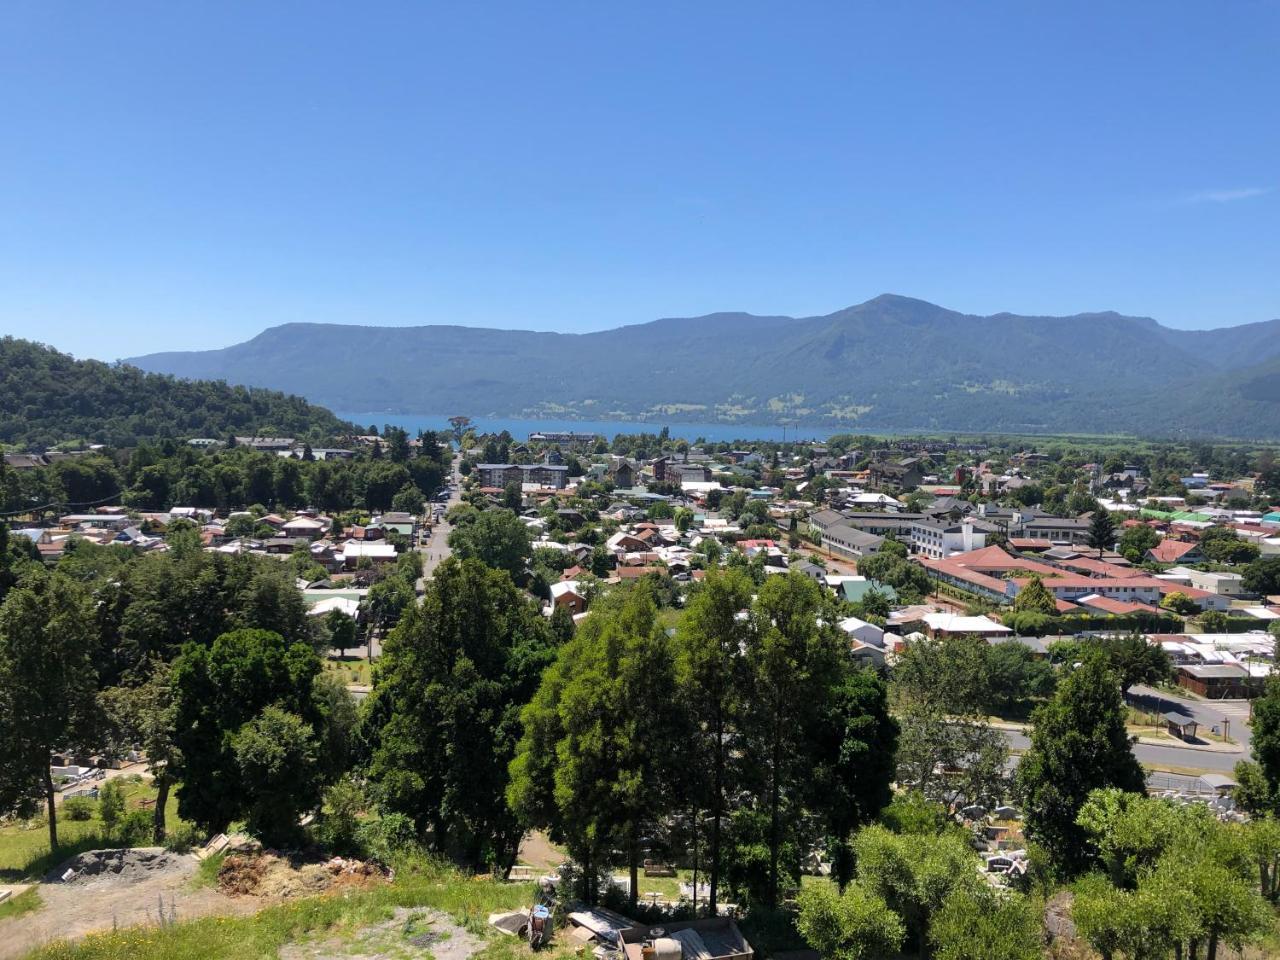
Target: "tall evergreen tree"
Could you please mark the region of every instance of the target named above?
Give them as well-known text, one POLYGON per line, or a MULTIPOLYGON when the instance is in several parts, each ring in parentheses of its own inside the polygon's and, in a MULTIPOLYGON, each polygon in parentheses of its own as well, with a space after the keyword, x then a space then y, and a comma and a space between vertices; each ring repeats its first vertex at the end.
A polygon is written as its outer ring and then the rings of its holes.
POLYGON ((690 604, 676 636, 679 679, 694 725, 691 739, 693 756, 709 770, 706 792, 694 805, 704 806, 710 816, 709 911, 715 916, 722 866, 722 833, 728 793, 732 785, 730 733, 736 731, 741 712, 744 675, 743 652, 752 623, 740 615, 750 608, 753 584, 741 571, 711 572, 690 604))
POLYGON ((1055 863, 1067 874, 1078 873, 1088 865, 1088 846, 1085 830, 1076 819, 1091 790, 1108 787, 1137 792, 1145 790, 1145 777, 1131 749, 1125 726, 1125 711, 1118 679, 1100 652, 1089 652, 1082 663, 1061 682, 1052 700, 1034 710, 1030 747, 1020 763, 1016 778, 1017 791, 1025 806, 1027 836, 1048 849, 1055 863))
POLYGON ((1099 559, 1105 550, 1113 548, 1116 541, 1116 529, 1114 521, 1108 511, 1100 506, 1093 511, 1087 536, 1087 541, 1090 546, 1098 550, 1099 559))
POLYGON ((829 707, 841 667, 842 642, 833 626, 835 616, 815 582, 797 573, 768 578, 759 591, 752 612, 753 626, 747 638, 746 659, 748 710, 744 720, 744 747, 749 763, 753 764, 761 777, 762 811, 767 818, 768 876, 764 896, 771 907, 778 903, 781 853, 787 838, 790 813, 799 813, 813 763, 813 728, 829 707))
POLYGON ((411 604, 388 638, 378 668, 378 680, 366 716, 366 736, 373 745, 369 774, 376 793, 388 808, 408 815, 424 833, 429 826, 436 849, 471 867, 492 866, 505 873, 514 862, 522 826, 505 803, 509 768, 520 735, 519 714, 536 690, 540 673, 551 660, 553 648, 549 628, 531 603, 514 587, 508 575, 471 560, 450 559, 437 568, 421 604, 411 604))

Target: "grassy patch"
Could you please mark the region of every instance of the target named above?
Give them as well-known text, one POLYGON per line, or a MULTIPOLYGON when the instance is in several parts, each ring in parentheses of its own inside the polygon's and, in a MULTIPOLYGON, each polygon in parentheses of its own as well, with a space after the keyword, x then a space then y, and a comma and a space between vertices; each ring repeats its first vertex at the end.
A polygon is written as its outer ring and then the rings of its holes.
POLYGON ((191 881, 192 886, 196 888, 216 886, 219 871, 227 855, 225 851, 209 857, 200 862, 191 881))
POLYGON ((35 910, 41 906, 41 897, 37 888, 32 887, 0 904, 0 921, 12 917, 16 917, 35 910))
POLYGON ((367 659, 347 656, 342 658, 332 657, 326 659, 323 663, 324 671, 336 677, 344 684, 351 684, 372 685, 371 666, 367 659))
MULTIPOLYGON (((47 824, 44 816, 0 826, 0 881, 14 882, 26 879, 38 879, 59 863, 80 852, 119 845, 105 835, 95 804, 93 816, 86 821, 74 821, 58 814, 59 850, 54 854, 50 852, 47 824)), ((140 808, 142 801, 156 798, 156 791, 149 783, 122 777, 127 810, 140 808)), ((172 791, 165 809, 170 827, 178 822, 176 797, 172 791)))
MULTIPOLYGON (((489 879, 472 879, 431 861, 417 860, 399 865, 394 883, 284 903, 245 917, 205 917, 165 928, 145 927, 93 935, 75 943, 54 943, 31 953, 28 960, 252 960, 275 957, 285 943, 321 936, 347 937, 367 925, 388 921, 396 907, 435 908, 448 914, 468 930, 488 936, 487 914, 527 906, 534 894, 533 884, 503 884, 489 879)), ((506 958, 505 948, 495 946, 494 960, 506 958)))

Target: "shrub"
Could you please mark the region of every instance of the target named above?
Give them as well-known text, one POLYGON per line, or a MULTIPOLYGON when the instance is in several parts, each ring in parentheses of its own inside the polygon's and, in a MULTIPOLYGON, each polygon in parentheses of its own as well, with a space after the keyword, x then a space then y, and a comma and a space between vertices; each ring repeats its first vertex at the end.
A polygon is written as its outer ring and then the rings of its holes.
POLYGON ((71 821, 87 821, 92 819, 96 804, 90 797, 76 796, 67 799, 62 805, 62 815, 64 819, 71 821))
POLYGON ((119 834, 121 845, 130 847, 150 845, 154 834, 154 818, 152 812, 144 809, 136 809, 127 813, 120 821, 119 834))
POLYGON ((125 808, 125 800, 122 787, 118 780, 109 780, 102 785, 99 794, 99 816, 102 821, 105 833, 109 836, 113 835, 124 814, 125 808))
POLYGON ((384 863, 388 863, 396 859, 398 855, 412 848, 417 842, 417 834, 412 820, 403 814, 391 813, 365 819, 360 822, 356 831, 356 842, 367 856, 384 863))
POLYGON ((178 853, 186 853, 195 847, 202 845, 204 838, 203 833, 193 824, 185 822, 180 822, 167 832, 164 845, 167 850, 178 853))

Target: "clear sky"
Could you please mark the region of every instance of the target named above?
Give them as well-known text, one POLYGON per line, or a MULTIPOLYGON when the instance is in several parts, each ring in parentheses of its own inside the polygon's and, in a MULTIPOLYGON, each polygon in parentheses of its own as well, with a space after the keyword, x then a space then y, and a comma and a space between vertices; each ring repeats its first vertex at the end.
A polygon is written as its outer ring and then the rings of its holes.
POLYGON ((1280 4, 1256 2, 940 3, 694 2, 132 2, 10 1, 0 11, 0 330, 104 360, 158 350, 224 347, 281 322, 444 323, 581 331, 726 309, 810 316, 895 291, 968 312, 1070 313, 1111 308, 1185 327, 1219 326, 1280 317, 1280 4))

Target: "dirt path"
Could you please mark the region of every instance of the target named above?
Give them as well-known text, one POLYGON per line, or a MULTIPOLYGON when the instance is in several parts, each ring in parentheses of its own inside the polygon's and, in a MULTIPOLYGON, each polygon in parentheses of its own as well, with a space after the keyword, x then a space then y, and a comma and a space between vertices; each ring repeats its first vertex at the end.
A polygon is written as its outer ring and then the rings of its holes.
POLYGON ((35 911, 0 922, 0 960, 15 960, 36 947, 55 939, 77 938, 95 931, 158 922, 159 918, 183 920, 210 914, 248 914, 260 909, 266 904, 259 898, 231 898, 209 887, 194 888, 191 881, 198 864, 191 856, 174 856, 158 868, 128 876, 108 873, 70 883, 48 882, 37 884, 43 905, 35 911))
POLYGON ((540 831, 532 831, 525 837, 520 846, 517 859, 519 863, 528 865, 541 870, 549 870, 560 865, 567 859, 566 854, 555 848, 545 834, 540 831))

